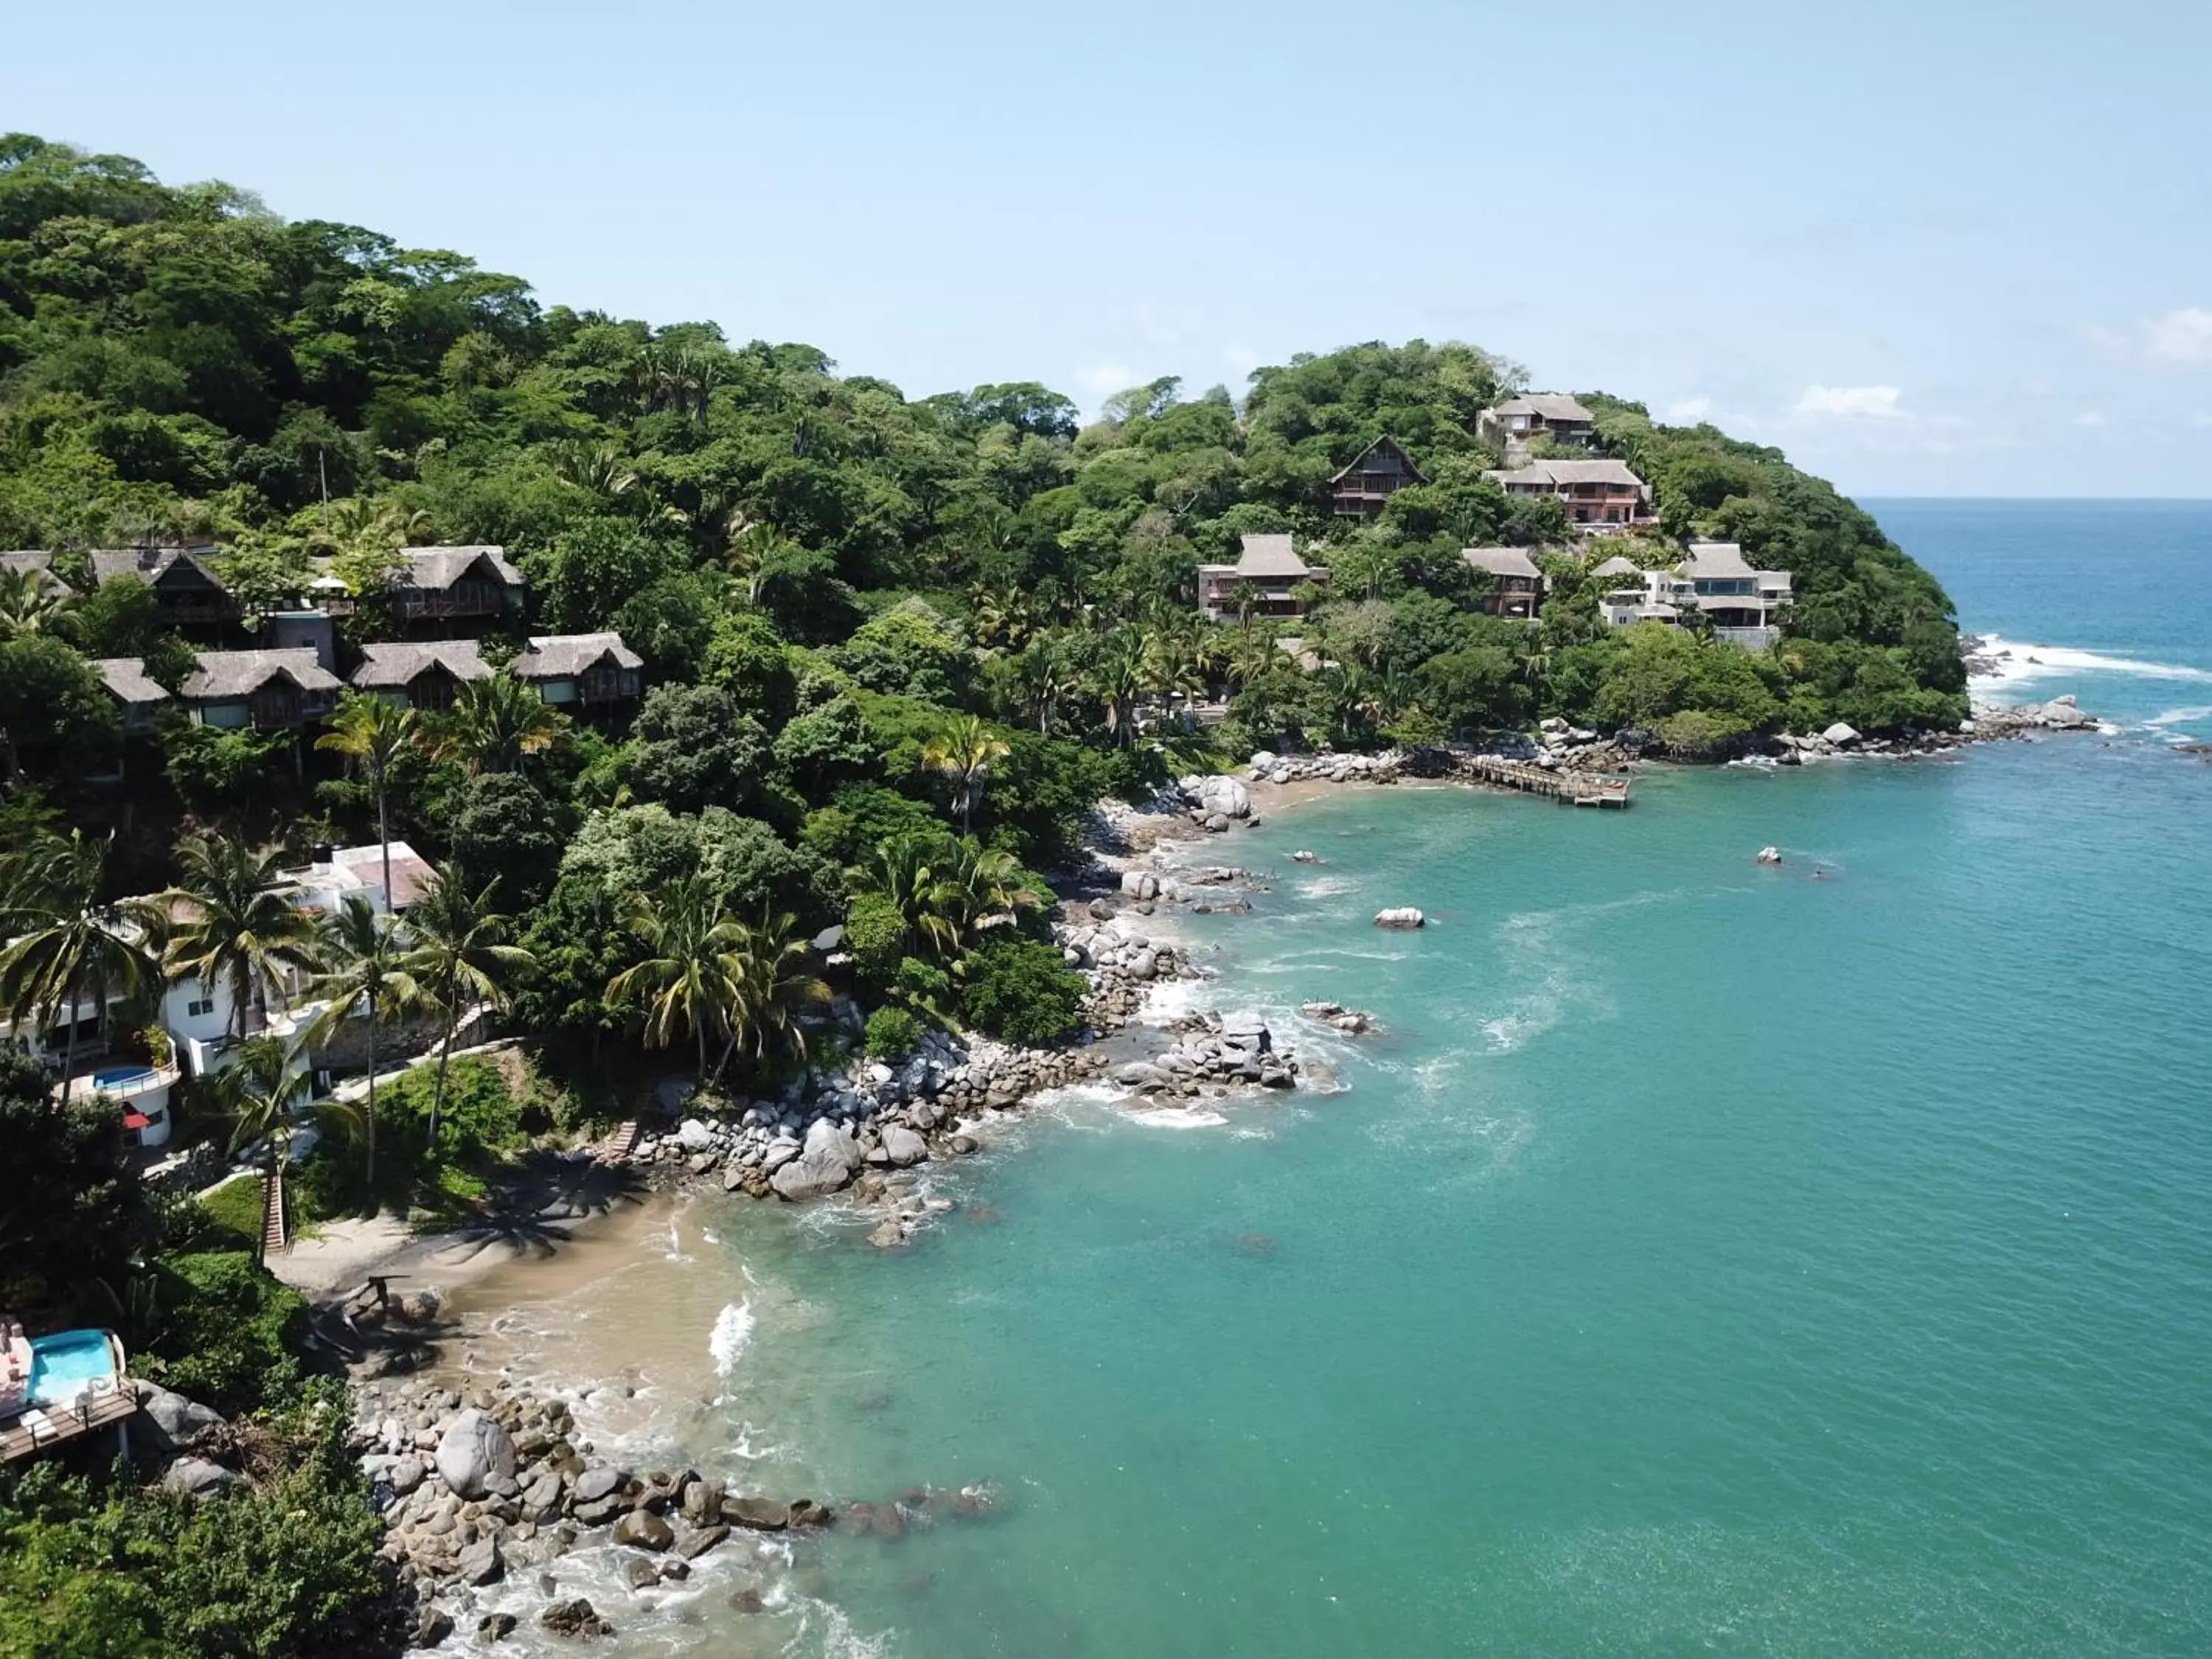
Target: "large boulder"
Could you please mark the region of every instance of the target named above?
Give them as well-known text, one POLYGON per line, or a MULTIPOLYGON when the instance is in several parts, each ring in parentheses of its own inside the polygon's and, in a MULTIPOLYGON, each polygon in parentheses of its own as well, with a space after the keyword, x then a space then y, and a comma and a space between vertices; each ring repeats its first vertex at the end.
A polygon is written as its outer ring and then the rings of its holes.
POLYGON ((612 1535, 615 1543, 655 1551, 665 1550, 674 1542, 674 1533, 669 1523, 648 1510, 634 1509, 623 1515, 615 1523, 612 1535))
POLYGON ((205 1430, 223 1425, 226 1420, 219 1413, 179 1394, 142 1381, 135 1382, 142 1421, 134 1426, 153 1450, 166 1455, 179 1451, 205 1430))
POLYGON ((177 1458, 165 1473, 161 1484, 165 1490, 202 1498, 246 1485, 243 1476, 232 1470, 203 1457, 187 1456, 177 1458))
POLYGON ((1861 733, 1847 723, 1839 720, 1833 723, 1821 733, 1824 741, 1838 747, 1850 746, 1861 741, 1861 733))
POLYGON ((1375 925, 1381 927, 1417 929, 1425 926, 1425 915, 1419 908, 1413 907, 1397 907, 1382 909, 1375 917, 1375 925))
POLYGON ((881 1144, 884 1153, 891 1164, 899 1167, 906 1167, 926 1160, 928 1156, 927 1144, 921 1135, 910 1128, 895 1123, 885 1126, 881 1134, 881 1144))
POLYGON ((769 1183, 782 1198, 796 1201, 834 1193, 847 1186, 863 1162, 863 1154, 852 1135, 825 1118, 811 1125, 802 1152, 775 1170, 769 1183))
POLYGON ((1152 900, 1158 896, 1159 890, 1158 879, 1152 872, 1139 869, 1130 869, 1121 872, 1120 890, 1125 895, 1140 901, 1152 900))
POLYGON ((494 1480, 511 1486, 516 1468, 516 1449, 507 1431, 483 1411, 471 1407, 457 1415, 441 1436, 434 1452, 435 1465, 448 1486, 465 1500, 485 1498, 494 1480))
POLYGON ((1251 805, 1249 789, 1242 781, 1225 775, 1218 775, 1201 780, 1197 787, 1198 804, 1210 815, 1218 814, 1232 818, 1249 817, 1251 805))
POLYGON ((548 1607, 540 1615, 540 1624, 557 1635, 586 1638, 614 1634, 614 1626, 598 1614, 589 1600, 580 1597, 548 1607))
POLYGON ((714 1133, 703 1121, 692 1116, 683 1121, 677 1133, 677 1139, 687 1152, 698 1153, 709 1150, 714 1144, 714 1133))
POLYGON ((726 1521, 750 1528, 766 1530, 782 1530, 789 1524, 791 1510, 787 1504, 759 1496, 736 1496, 726 1498, 722 1506, 722 1516, 726 1521))

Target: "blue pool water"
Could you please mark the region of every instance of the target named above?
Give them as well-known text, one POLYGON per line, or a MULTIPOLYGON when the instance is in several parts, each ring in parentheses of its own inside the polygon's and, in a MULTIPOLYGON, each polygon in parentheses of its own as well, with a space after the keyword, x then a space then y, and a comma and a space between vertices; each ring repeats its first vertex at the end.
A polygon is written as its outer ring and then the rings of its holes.
POLYGON ((122 1066, 103 1069, 94 1073, 94 1082, 98 1088, 109 1091, 122 1091, 153 1081, 157 1074, 146 1066, 122 1066))
POLYGON ((112 1380, 116 1372, 108 1334, 99 1329, 77 1329, 33 1338, 31 1341, 33 1360, 28 1402, 40 1406, 66 1405, 93 1384, 112 1380))

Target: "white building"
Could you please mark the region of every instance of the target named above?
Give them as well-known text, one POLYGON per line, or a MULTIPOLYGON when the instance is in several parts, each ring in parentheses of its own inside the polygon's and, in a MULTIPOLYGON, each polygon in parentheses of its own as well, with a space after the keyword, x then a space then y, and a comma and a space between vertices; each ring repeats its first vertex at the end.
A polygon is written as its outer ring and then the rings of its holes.
POLYGON ((1791 600, 1792 580, 1789 572, 1755 570, 1745 561, 1739 544, 1697 541, 1691 544, 1684 559, 1671 568, 1646 571, 1616 556, 1597 567, 1593 574, 1607 581, 1598 595, 1601 612, 1610 627, 1624 627, 1650 620, 1679 627, 1685 610, 1697 610, 1711 620, 1716 637, 1753 649, 1770 649, 1780 637, 1780 617, 1791 600))

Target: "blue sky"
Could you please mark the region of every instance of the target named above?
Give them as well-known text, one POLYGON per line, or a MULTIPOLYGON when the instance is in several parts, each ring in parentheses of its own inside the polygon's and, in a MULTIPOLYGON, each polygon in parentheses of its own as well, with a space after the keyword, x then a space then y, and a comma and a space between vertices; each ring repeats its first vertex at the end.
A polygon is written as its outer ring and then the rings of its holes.
POLYGON ((1774 444, 1856 494, 2212 495, 2212 8, 2200 4, 1729 3, 1429 4, 811 5, 388 3, 374 8, 115 1, 96 8, 34 7, 11 19, 0 76, 0 125, 138 156, 171 181, 218 176, 254 190, 285 216, 346 219, 528 277, 544 299, 665 321, 713 318, 734 338, 802 339, 915 394, 994 380, 1041 378, 1091 405, 1109 391, 1165 373, 1240 390, 1251 366, 1363 339, 1465 339, 1528 364, 1538 388, 1602 389, 1774 444))

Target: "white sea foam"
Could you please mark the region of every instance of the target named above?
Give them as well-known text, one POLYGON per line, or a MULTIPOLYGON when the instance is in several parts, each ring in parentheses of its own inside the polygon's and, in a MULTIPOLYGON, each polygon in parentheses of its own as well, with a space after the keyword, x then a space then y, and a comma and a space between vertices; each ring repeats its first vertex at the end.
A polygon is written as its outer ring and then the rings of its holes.
POLYGON ((709 1335, 708 1346, 718 1376, 726 1378, 734 1371, 753 1335, 756 1322, 748 1299, 726 1305, 718 1315, 709 1335))
POLYGON ((2148 720, 2145 724, 2153 728, 2162 729, 2212 720, 2212 705, 2197 705, 2168 710, 2148 720))
POLYGON ((1321 877, 1297 884, 1294 890, 1302 896, 1315 898, 1331 896, 1354 890, 1357 884, 1346 877, 1321 877))
POLYGON ((2049 644, 2024 644, 1985 634, 1981 657, 1995 660, 1995 671, 1976 674, 1975 684, 1988 686, 2014 685, 2061 674, 2091 672, 2112 673, 2178 681, 2212 683, 2212 671, 2184 665, 2165 664, 2049 644))
POLYGON ((1221 1115, 1206 1109, 1185 1107, 1146 1108, 1125 1109, 1121 1115, 1128 1121, 1151 1127, 1176 1130, 1189 1130, 1225 1127, 1229 1120, 1221 1115))

